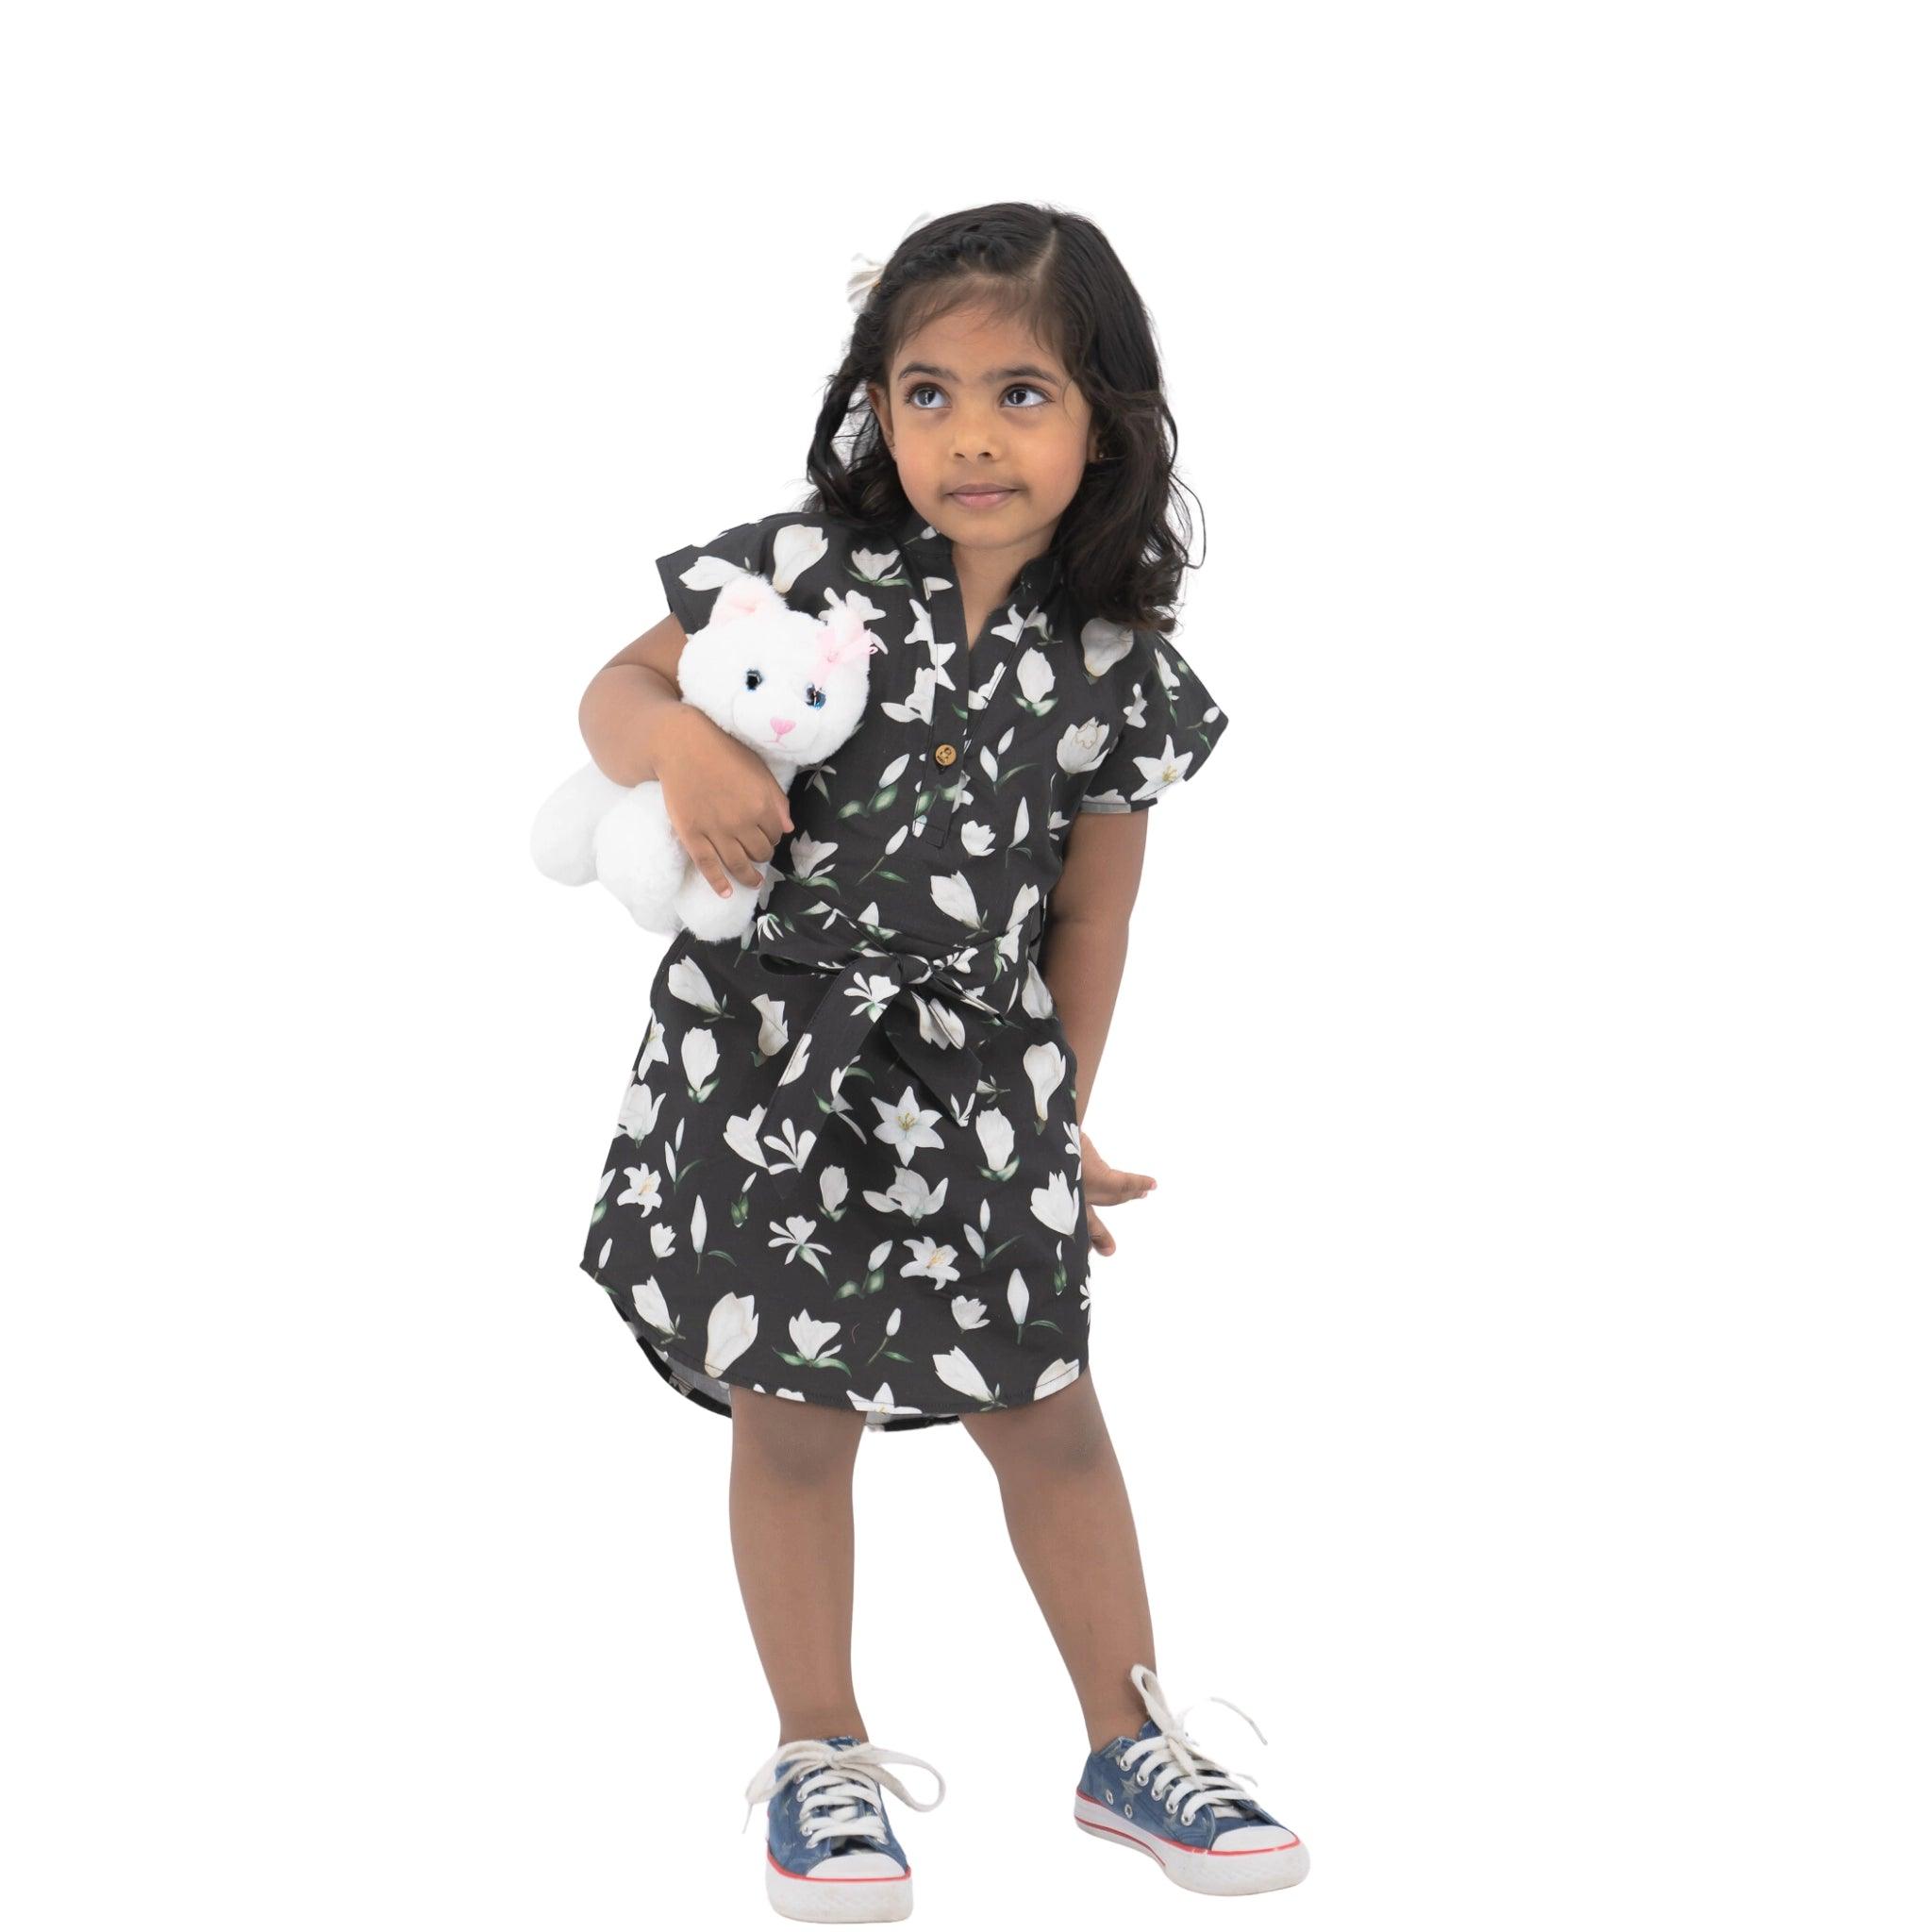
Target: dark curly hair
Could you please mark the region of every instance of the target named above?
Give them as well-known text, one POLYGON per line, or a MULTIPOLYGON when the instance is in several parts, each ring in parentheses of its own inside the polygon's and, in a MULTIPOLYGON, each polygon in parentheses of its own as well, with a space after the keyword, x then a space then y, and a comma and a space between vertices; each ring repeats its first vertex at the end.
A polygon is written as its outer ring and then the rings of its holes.
POLYGON ((1153 329, 1139 293, 1102 231, 1086 218, 1048 206, 1005 201, 937 218, 907 236, 894 250, 856 322, 845 360, 828 381, 806 468, 813 489, 804 509, 839 518, 866 532, 895 529, 911 509, 867 396, 867 383, 888 387, 892 360, 903 344, 941 316, 970 305, 1022 323, 1042 345, 1053 350, 1091 408, 1103 455, 1089 470, 1056 529, 1053 546, 1064 583, 1082 609, 1120 625, 1170 632, 1190 535, 1174 474, 1177 430, 1163 391, 1153 329))

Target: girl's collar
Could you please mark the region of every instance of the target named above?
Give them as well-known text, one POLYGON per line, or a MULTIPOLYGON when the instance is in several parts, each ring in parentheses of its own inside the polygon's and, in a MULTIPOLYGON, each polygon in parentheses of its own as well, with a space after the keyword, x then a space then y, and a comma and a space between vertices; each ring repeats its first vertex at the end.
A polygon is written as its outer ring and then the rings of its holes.
MULTIPOLYGON (((915 508, 908 508, 896 529, 895 540, 899 547, 928 562, 951 568, 953 546, 951 541, 928 524, 915 508)), ((1062 575, 1057 556, 1050 548, 1048 552, 1028 561, 1019 572, 1010 593, 1016 598, 1024 591, 1036 597, 1044 597, 1059 585, 1062 575)))

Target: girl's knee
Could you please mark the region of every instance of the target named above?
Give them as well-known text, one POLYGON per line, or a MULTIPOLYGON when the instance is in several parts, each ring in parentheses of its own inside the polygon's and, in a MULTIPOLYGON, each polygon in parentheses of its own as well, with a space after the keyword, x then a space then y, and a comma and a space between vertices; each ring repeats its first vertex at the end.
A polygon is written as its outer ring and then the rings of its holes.
POLYGON ((1088 1469, 1111 1457, 1111 1441, 1089 1376, 1083 1376, 1061 1391, 1017 1407, 961 1417, 963 1426, 998 1472, 1020 1467, 1034 1475, 1088 1469))
POLYGON ((811 1481, 852 1464, 865 1424, 861 1412, 843 1413, 829 1406, 795 1401, 736 1386, 730 1397, 734 1455, 758 1458, 774 1478, 811 1481))

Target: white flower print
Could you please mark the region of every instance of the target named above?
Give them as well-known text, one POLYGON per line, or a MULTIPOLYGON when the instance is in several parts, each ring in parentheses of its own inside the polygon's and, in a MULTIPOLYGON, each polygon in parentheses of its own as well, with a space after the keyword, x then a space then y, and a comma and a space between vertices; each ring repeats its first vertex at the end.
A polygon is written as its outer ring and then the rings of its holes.
POLYGON ((649 1068, 654 1064, 669 1064, 669 1057, 665 1040, 666 1030, 660 1018, 653 1011, 648 1020, 645 1037, 635 1069, 637 1078, 641 1081, 647 1078, 649 1068))
POLYGON ((1006 922, 1006 930, 1008 935, 1016 935, 1029 919, 1040 902, 1041 894, 1037 886, 1028 881, 1016 892, 1006 922))
POLYGON ((813 1131, 799 1132, 794 1123, 788 1121, 781 1134, 767 1134, 762 1137, 765 1145, 777 1151, 781 1158, 771 1164, 771 1172, 781 1173, 795 1170, 802 1172, 808 1161, 817 1138, 813 1131))
POLYGON ((1108 749, 1108 736, 1106 726, 1096 718, 1091 718, 1078 725, 1070 724, 1062 733, 1056 746, 1056 758, 1062 771, 1073 775, 1091 771, 1100 765, 1108 749))
POLYGON ((680 1046, 680 1055, 688 1085, 693 1098, 702 1099, 709 1092, 707 1084, 718 1066, 720 1055, 714 1035, 708 1028, 693 1028, 685 1035, 680 1046))
POLYGON ((983 711, 988 708, 994 693, 1004 678, 1006 668, 1004 662, 996 662, 991 674, 982 685, 970 689, 968 699, 969 710, 983 711))
POLYGON ((991 826, 969 820, 961 825, 961 842, 969 857, 984 857, 993 849, 996 836, 991 826))
POLYGON ((648 1325, 667 1333, 673 1330, 674 1324, 661 1289, 653 1276, 644 1283, 632 1286, 633 1304, 638 1317, 648 1325))
POLYGON ((902 1167, 890 1189, 883 1191, 866 1190, 864 1199, 881 1213, 903 1212, 915 1223, 937 1211, 942 1204, 950 1181, 942 1179, 935 1190, 924 1177, 909 1167, 902 1167))
POLYGON ((1030 1209, 1037 1220, 1062 1236, 1070 1236, 1074 1232, 1077 1203, 1067 1175, 1060 1172, 1054 1172, 1046 1185, 1033 1189, 1030 1194, 1030 1209))
POLYGON ((802 832, 795 832, 791 837, 789 854, 793 875, 803 885, 816 886, 822 882, 819 874, 821 866, 838 850, 838 841, 819 840, 802 832))
POLYGON ((1008 1303, 1016 1326, 1024 1328, 1029 1303, 1029 1292, 1020 1270, 1016 1267, 1011 1271, 1008 1290, 1008 1303))
POLYGON ((1035 1399, 1054 1391, 1060 1384, 1076 1378, 1078 1371, 1077 1358, 1070 1361, 1057 1358, 1041 1372, 1035 1386, 1035 1399))
POLYGON ((813 1318, 808 1313, 802 1311, 793 1316, 789 1325, 789 1331, 800 1359, 800 1366, 820 1366, 839 1352, 840 1343, 827 1350, 824 1345, 841 1330, 841 1324, 813 1318))
POLYGON ((939 1108, 924 1108, 919 1104, 913 1088, 908 1084, 896 1107, 875 1097, 873 1102, 882 1117, 873 1135, 893 1146, 903 1166, 909 1163, 921 1147, 943 1147, 944 1141, 931 1125, 939 1117, 939 1108))
POLYGON ((1042 1124, 1047 1119, 1051 1098, 1066 1077, 1068 1063, 1058 1043, 1048 1041, 1037 1042, 1027 1048, 1023 1057, 1023 1065, 1033 1089, 1037 1119, 1042 1124))
POLYGON ((603 1174, 596 1195, 596 1203, 601 1203, 608 1191, 611 1183, 615 1176, 616 1169, 612 1168, 603 1174))
POLYGON ((628 1086, 620 1108, 618 1125, 619 1131, 636 1141, 641 1141, 645 1134, 655 1130, 664 1096, 653 1096, 647 1086, 641 1081, 628 1086))
POLYGON ((752 1002, 763 1016, 758 1034, 758 1050, 764 1058, 771 1058, 789 1042, 789 1027, 785 1018, 785 1002, 767 994, 758 994, 752 1002))
POLYGON ((1035 960, 1030 958, 1026 964, 1021 997, 1023 1008, 1030 1016, 1039 1019, 1049 1018, 1057 1009, 1050 988, 1035 960))
POLYGON ((630 1186, 616 1197, 617 1205, 637 1205, 647 1218, 661 1202, 660 1174, 646 1166, 625 1170, 630 1186))
POLYGON ((956 872, 948 874, 933 876, 930 881, 931 898, 940 910, 970 927, 977 928, 981 922, 972 889, 963 874, 956 872))
POLYGON ((862 1012, 868 1020, 877 1021, 900 991, 899 982, 888 974, 865 973, 861 971, 854 983, 845 988, 846 997, 853 1002, 855 1011, 862 1012))
POLYGON ((958 1327, 964 1332, 988 1325, 984 1302, 960 1295, 953 1298, 951 1306, 958 1327))
POLYGON ((919 668, 915 675, 912 692, 904 702, 882 701, 879 708, 887 715, 902 723, 918 723, 930 725, 939 674, 935 667, 926 665, 919 668))
POLYGON ((667 1221, 660 1220, 651 1224, 649 1231, 651 1246, 654 1258, 665 1258, 675 1252, 676 1237, 675 1231, 667 1221))
POLYGON ((809 1052, 813 1037, 808 1031, 801 1036, 779 1078, 779 1085, 789 1084, 803 1074, 808 1063, 809 1052))
POLYGON ((959 1272, 951 1265, 958 1257, 958 1251, 951 1246, 941 1245, 930 1237, 907 1238, 903 1244, 913 1251, 913 1259, 901 1268, 901 1276, 917 1275, 941 1288, 960 1278, 959 1272))
POLYGON ((1012 848, 1021 849, 1025 846, 1030 829, 1030 813, 1026 798, 1023 795, 1019 800, 1016 808, 1013 832, 1009 843, 1012 848))
POLYGON ((919 1017, 919 1032, 923 1039, 946 1047, 957 1049, 964 1047, 967 1029, 962 1016, 946 1001, 937 998, 927 999, 913 991, 911 996, 919 1017))
POLYGON ((1145 699, 1141 682, 1136 680, 1132 687, 1132 700, 1121 708, 1124 724, 1138 730, 1144 724, 1145 699))
POLYGON ((1081 628, 1080 644, 1087 672, 1091 677, 1099 678, 1132 651, 1134 637, 1131 627, 1097 617, 1089 620, 1081 628))
POLYGON ((975 1400, 991 1403, 994 1398, 979 1371, 960 1347, 956 1347, 946 1354, 935 1354, 933 1357, 935 1371, 941 1379, 950 1387, 975 1400))
POLYGON ((767 1108, 762 1105, 757 1105, 744 1116, 730 1116, 724 1130, 724 1138, 731 1150, 744 1159, 761 1170, 768 1170, 769 1165, 758 1144, 758 1128, 767 1108))
POLYGON ((841 1165, 830 1165, 822 1169, 819 1181, 821 1204, 827 1215, 835 1214, 847 1194, 849 1185, 846 1170, 841 1165))
MULTIPOLYGON (((607 1239, 602 1245, 597 1265, 599 1273, 608 1265, 611 1252, 614 1245, 614 1239, 607 1239)), ((610 1176, 607 1174, 606 1179, 607 1186, 610 1176)))
POLYGON ((1005 1113, 995 1108, 982 1109, 975 1116, 974 1125, 989 1169, 996 1173, 1005 1169, 1011 1158, 1014 1145, 1014 1128, 1005 1113))
POLYGON ((898 1332, 902 1317, 903 1309, 895 1307, 886 1325, 886 1334, 889 1340, 898 1332))
POLYGON ((666 988, 674 996, 713 1016, 720 1014, 722 1008, 704 973, 688 955, 675 961, 669 970, 665 981, 666 988))
POLYGON ((756 1296, 726 1291, 713 1306, 708 1316, 704 1371, 708 1375, 717 1376, 752 1343, 758 1329, 754 1306, 756 1296))
POLYGON ((1029 647, 1021 655, 1016 674, 1021 694, 1029 708, 1041 712, 1048 708, 1044 702, 1054 689, 1056 681, 1051 662, 1044 653, 1037 647, 1029 647))
POLYGON ((702 1256, 708 1225, 708 1215, 701 1193, 694 1200, 691 1227, 691 1235, 693 1251, 702 1256))
POLYGON ((824 529, 808 525, 793 525, 777 531, 773 543, 774 567, 768 579, 780 596, 789 591, 796 579, 826 555, 828 544, 824 529))
POLYGON ((1142 774, 1143 783, 1130 794, 1134 799, 1153 798, 1175 783, 1181 782, 1192 758, 1192 753, 1177 755, 1171 732, 1167 737, 1163 753, 1156 758, 1135 757, 1133 761, 1142 774))
POLYGON ((855 1407, 862 1411, 914 1415, 922 1412, 914 1407, 894 1403, 889 1383, 882 1383, 874 1397, 867 1398, 854 1389, 846 1391, 855 1407))
POLYGON ((876 583, 891 575, 898 565, 899 553, 896 549, 884 552, 874 552, 856 546, 851 553, 851 566, 865 580, 876 583))
POLYGON ((810 1238, 816 1229, 817 1222, 805 1216, 793 1215, 781 1224, 775 1221, 769 1224, 774 1238, 768 1241, 768 1246, 786 1249, 785 1260, 788 1264, 794 1259, 801 1259, 823 1274, 823 1266, 817 1257, 831 1251, 826 1243, 813 1241, 810 1238))

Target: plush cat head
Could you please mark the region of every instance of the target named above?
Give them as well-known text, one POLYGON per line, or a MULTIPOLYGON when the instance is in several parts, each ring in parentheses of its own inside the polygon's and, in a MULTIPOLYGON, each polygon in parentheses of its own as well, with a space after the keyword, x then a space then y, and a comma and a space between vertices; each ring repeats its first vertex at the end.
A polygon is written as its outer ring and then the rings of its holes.
POLYGON ((808 765, 824 760, 853 734, 866 708, 871 654, 884 648, 865 628, 863 619, 847 604, 834 604, 821 619, 792 610, 765 576, 745 573, 720 589, 708 625, 687 640, 677 666, 682 695, 721 727, 768 758, 808 765))

